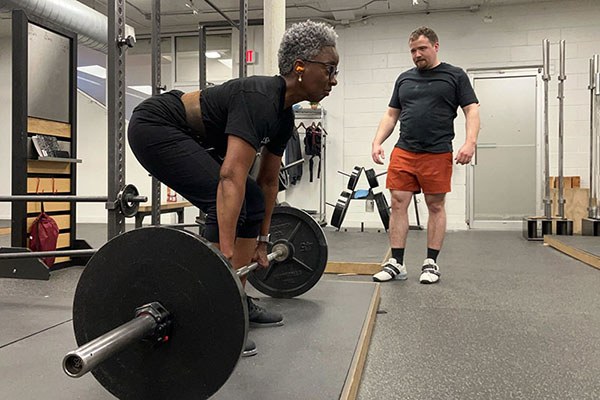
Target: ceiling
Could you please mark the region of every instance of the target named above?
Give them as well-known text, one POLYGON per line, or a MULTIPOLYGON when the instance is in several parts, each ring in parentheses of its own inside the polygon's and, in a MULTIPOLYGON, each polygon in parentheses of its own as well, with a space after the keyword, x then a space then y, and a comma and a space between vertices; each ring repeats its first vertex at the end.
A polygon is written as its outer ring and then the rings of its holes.
MULTIPOLYGON (((286 17, 288 21, 310 18, 326 20, 333 24, 354 23, 378 15, 408 14, 415 13, 432 13, 451 10, 476 11, 488 7, 547 2, 553 0, 286 0, 286 17)), ((227 23, 224 17, 209 4, 215 4, 229 18, 235 21, 239 19, 240 0, 161 0, 161 31, 166 32, 176 32, 195 31, 200 22, 215 21, 227 23)), ((151 32, 151 19, 152 0, 126 0, 126 11, 127 23, 135 28, 137 35, 151 32)), ((248 0, 248 19, 263 20, 263 0, 248 0)), ((107 0, 78 0, 100 12, 106 14, 107 0)))

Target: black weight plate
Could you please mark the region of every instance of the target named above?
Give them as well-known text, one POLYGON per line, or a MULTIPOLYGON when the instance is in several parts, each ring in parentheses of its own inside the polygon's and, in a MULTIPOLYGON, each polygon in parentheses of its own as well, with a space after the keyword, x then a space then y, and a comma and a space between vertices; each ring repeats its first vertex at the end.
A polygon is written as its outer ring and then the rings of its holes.
POLYGON ((136 215, 138 211, 139 207, 139 202, 132 202, 128 200, 134 197, 139 196, 139 192, 135 186, 131 184, 127 184, 122 190, 119 194, 118 199, 119 204, 122 214, 126 217, 132 217, 136 215))
POLYGON ((356 187, 361 174, 363 168, 358 166, 355 166, 351 174, 347 185, 347 189, 351 191, 354 191, 356 187))
POLYGON ((327 263, 328 249, 326 238, 321 227, 307 212, 291 207, 276 207, 273 212, 271 223, 270 236, 271 243, 286 239, 293 247, 291 259, 281 262, 272 262, 268 269, 257 268, 248 275, 248 279, 254 287, 263 293, 272 297, 287 298, 298 296, 308 291, 318 282, 324 271, 327 263))
POLYGON ((387 231, 389 228, 390 210, 385 195, 382 193, 376 193, 374 197, 378 210, 381 219, 384 227, 387 231))
POLYGON ((203 239, 187 231, 155 226, 129 231, 110 240, 91 258, 81 276, 75 293, 73 309, 73 322, 76 340, 80 346, 133 319, 136 307, 158 300, 173 316, 173 325, 168 342, 155 347, 142 340, 100 364, 92 373, 104 387, 119 399, 207 399, 225 383, 234 369, 242 351, 247 333, 247 308, 241 283, 224 258, 203 239))
POLYGON ((331 225, 335 227, 339 230, 341 227, 344 218, 349 207, 350 200, 353 196, 353 193, 346 190, 343 190, 337 200, 332 216, 331 221, 331 225))
POLYGON ((375 188, 379 186, 378 180, 375 172, 374 169, 369 169, 364 171, 368 182, 370 186, 370 188, 375 188))

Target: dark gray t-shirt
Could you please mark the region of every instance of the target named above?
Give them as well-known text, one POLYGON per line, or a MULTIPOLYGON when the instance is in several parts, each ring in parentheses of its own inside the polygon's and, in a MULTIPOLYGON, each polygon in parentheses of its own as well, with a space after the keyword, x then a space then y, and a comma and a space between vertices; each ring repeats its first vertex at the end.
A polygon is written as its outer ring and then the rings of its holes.
POLYGON ((294 127, 294 114, 291 107, 284 109, 285 92, 286 88, 285 80, 281 77, 252 76, 245 78, 231 80, 217 86, 209 87, 203 90, 201 96, 201 108, 203 121, 207 132, 207 144, 214 147, 221 154, 225 153, 227 138, 228 133, 237 136, 245 140, 257 150, 263 145, 272 153, 279 156, 283 154, 294 127))
POLYGON ((457 109, 478 102, 477 98, 467 75, 462 69, 446 63, 442 63, 436 67, 428 70, 418 70, 416 67, 404 72, 397 78, 389 107, 400 109, 400 137, 395 146, 411 152, 443 153, 452 151, 452 141, 455 135, 454 130, 454 120, 457 115, 457 109))

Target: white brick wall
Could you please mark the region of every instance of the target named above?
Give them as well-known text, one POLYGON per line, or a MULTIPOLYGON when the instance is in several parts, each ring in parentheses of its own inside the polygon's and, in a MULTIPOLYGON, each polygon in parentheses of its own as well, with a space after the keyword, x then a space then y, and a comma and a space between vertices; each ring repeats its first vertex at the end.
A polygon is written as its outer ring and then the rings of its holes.
MULTIPOLYGON (((514 6, 494 7, 486 6, 485 12, 434 13, 427 15, 394 16, 370 19, 365 23, 336 27, 340 38, 340 69, 339 84, 325 104, 329 111, 328 129, 332 134, 329 139, 329 152, 337 153, 338 165, 329 162, 327 202, 334 203, 347 180, 334 175, 339 168, 350 172, 355 164, 384 171, 370 160, 370 143, 374 135, 380 118, 387 106, 395 80, 398 74, 412 66, 407 44, 408 34, 419 25, 427 25, 435 29, 440 38, 440 59, 464 68, 503 67, 541 64, 541 40, 547 37, 551 42, 551 73, 550 90, 551 174, 557 174, 557 134, 558 102, 557 98, 558 40, 566 39, 565 124, 565 175, 580 175, 584 186, 589 185, 589 121, 588 60, 594 53, 600 53, 600 1, 571 0, 514 6), (483 23, 483 15, 492 15, 493 23, 483 23), (331 118, 338 112, 344 112, 332 123, 331 118)), ((462 166, 454 166, 453 190, 447 199, 448 229, 466 229, 466 169, 462 166)), ((363 202, 351 205, 343 226, 358 227, 362 221, 367 228, 381 226, 377 213, 365 213, 363 202)), ((464 139, 464 120, 457 120, 456 150, 464 139)), ((384 146, 386 154, 390 154, 398 135, 397 128, 384 146)), ((422 200, 419 209, 422 224, 426 224, 426 206, 422 200)), ((367 188, 364 176, 359 183, 359 188, 367 188)), ((414 212, 411 208, 409 214, 414 224, 414 212)), ((379 179, 384 185, 385 175, 379 179)))
MULTIPOLYGON (((547 37, 552 43, 551 53, 550 114, 552 174, 556 174, 557 90, 557 72, 558 40, 567 40, 567 79, 565 83, 565 175, 580 175, 584 186, 589 185, 589 123, 588 58, 595 53, 600 53, 600 0, 565 0, 526 5, 498 7, 486 6, 483 12, 433 13, 429 15, 413 15, 372 18, 363 23, 335 27, 339 35, 340 71, 339 84, 328 98, 322 102, 327 111, 328 150, 327 159, 327 202, 334 203, 347 181, 337 170, 351 171, 356 164, 382 172, 386 167, 377 166, 370 160, 370 145, 380 118, 387 106, 396 77, 401 72, 413 66, 407 47, 407 39, 410 32, 419 25, 429 25, 440 35, 440 58, 463 68, 503 67, 541 64, 541 40, 547 37), (483 23, 483 15, 492 15, 493 23, 483 23)), ((465 191, 466 169, 462 166, 454 166, 453 191, 447 196, 448 229, 465 229, 466 196, 465 191)), ((366 227, 381 227, 377 212, 366 214, 363 202, 354 202, 343 225, 356 228, 364 221, 366 227)), ((4 135, 0 135, 0 153, 5 161, 10 159, 10 106, 0 112, 4 135)), ((7 56, 0 61, 0 76, 10 83, 10 40, 5 38, 0 41, 0 53, 7 56)), ((0 175, 2 193, 10 193, 10 170, 2 167, 0 175)), ((463 120, 458 119, 456 148, 464 141, 463 120)), ((305 187, 291 188, 290 199, 306 197, 305 187)), ((397 129, 384 145, 388 156, 397 138, 397 129)), ((420 195, 419 210, 422 224, 426 224, 426 207, 420 195)), ((0 203, 0 217, 7 218, 10 214, 10 205, 0 203)), ((256 49, 262 49, 262 35, 258 31, 251 46, 256 49)), ((2 94, 3 104, 10 104, 10 84, 2 94)), ((259 62, 249 73, 263 73, 259 62)), ((358 188, 367 188, 367 183, 363 175, 358 188)), ((411 223, 415 222, 412 206, 409 212, 411 223)), ((100 209, 95 217, 102 218, 106 213, 100 209)), ((79 128, 84 131, 87 127, 82 123, 79 128)), ((379 181, 384 186, 385 175, 379 181)), ((328 219, 333 214, 329 206, 328 219)), ((86 166, 94 160, 86 159, 86 166)))

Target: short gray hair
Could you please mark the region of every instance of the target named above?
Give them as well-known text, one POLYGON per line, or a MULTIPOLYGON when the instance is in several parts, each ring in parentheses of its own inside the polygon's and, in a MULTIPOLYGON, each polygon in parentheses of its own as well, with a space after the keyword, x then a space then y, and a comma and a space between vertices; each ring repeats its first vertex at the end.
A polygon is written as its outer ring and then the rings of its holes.
POLYGON ((309 60, 315 56, 325 47, 331 46, 335 48, 336 44, 337 34, 332 27, 324 23, 309 20, 294 24, 284 33, 278 53, 278 59, 279 71, 281 75, 288 75, 292 70, 295 59, 309 60))

